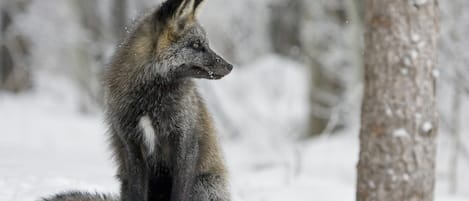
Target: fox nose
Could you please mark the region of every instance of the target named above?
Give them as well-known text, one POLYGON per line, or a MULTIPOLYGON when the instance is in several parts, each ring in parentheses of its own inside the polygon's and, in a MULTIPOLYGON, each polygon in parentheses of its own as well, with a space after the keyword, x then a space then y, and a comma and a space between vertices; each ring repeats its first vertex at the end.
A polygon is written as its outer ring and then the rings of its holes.
POLYGON ((233 65, 232 64, 228 64, 227 67, 228 71, 232 71, 233 67, 233 65))
POLYGON ((220 57, 218 57, 217 56, 216 61, 219 65, 220 63, 225 66, 229 73, 230 71, 231 73, 232 68, 233 70, 233 65, 227 62, 223 59, 220 57))

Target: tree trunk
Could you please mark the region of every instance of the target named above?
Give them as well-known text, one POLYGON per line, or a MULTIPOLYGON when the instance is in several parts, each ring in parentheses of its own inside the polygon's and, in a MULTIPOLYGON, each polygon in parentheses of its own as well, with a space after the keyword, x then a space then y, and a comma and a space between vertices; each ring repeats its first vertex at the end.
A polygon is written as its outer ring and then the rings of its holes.
POLYGON ((435 179, 435 160, 438 117, 436 108, 434 68, 436 64, 437 52, 436 47, 438 31, 438 5, 437 0, 365 0, 365 88, 362 109, 360 139, 360 160, 358 165, 357 196, 358 201, 432 201, 435 179))
POLYGON ((270 29, 272 45, 273 51, 278 54, 285 56, 291 57, 294 59, 300 59, 300 48, 301 44, 300 37, 300 26, 302 14, 302 0, 283 0, 271 6, 270 29))
POLYGON ((347 56, 342 56, 347 58, 339 58, 340 62, 333 64, 329 63, 325 58, 329 56, 334 49, 341 48, 343 49, 346 39, 338 34, 328 32, 331 31, 346 31, 349 25, 347 19, 351 16, 348 16, 346 3, 342 0, 310 2, 313 1, 304 0, 300 6, 304 12, 302 15, 306 23, 301 24, 303 30, 305 25, 311 26, 307 36, 313 38, 307 40, 301 41, 301 54, 306 57, 307 62, 311 69, 310 106, 309 128, 308 129, 310 136, 315 136, 332 133, 345 126, 340 110, 338 109, 346 88, 344 81, 336 70, 352 59, 347 56), (306 6, 318 8, 305 9, 306 6), (324 24, 329 24, 325 28, 324 24), (341 42, 335 43, 337 41, 341 42))
POLYGON ((17 93, 24 91, 32 87, 31 74, 31 70, 29 62, 29 44, 27 39, 22 34, 17 31, 17 28, 14 24, 15 17, 17 15, 25 10, 29 2, 28 0, 21 0, 11 1, 0 2, 0 89, 17 93))

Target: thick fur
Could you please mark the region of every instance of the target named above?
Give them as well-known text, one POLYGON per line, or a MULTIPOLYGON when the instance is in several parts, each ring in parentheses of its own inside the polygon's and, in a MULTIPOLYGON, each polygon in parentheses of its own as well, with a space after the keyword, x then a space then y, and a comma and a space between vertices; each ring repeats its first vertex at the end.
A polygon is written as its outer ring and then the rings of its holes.
POLYGON ((43 201, 116 201, 120 200, 118 198, 113 196, 95 193, 94 194, 90 193, 76 192, 68 192, 70 193, 65 193, 56 195, 52 197, 43 199, 43 201))
MULTIPOLYGON (((202 99, 195 86, 193 78, 219 79, 231 72, 232 66, 210 49, 204 30, 195 19, 196 11, 203 0, 168 0, 155 11, 141 20, 126 40, 117 50, 110 65, 105 71, 106 113, 112 147, 118 168, 118 178, 121 183, 120 201, 230 201, 230 196, 227 185, 227 173, 211 118, 202 99)), ((108 201, 107 198, 85 194, 75 194, 63 195, 44 201, 108 201)))
POLYGON ((166 1, 156 12, 143 20, 117 53, 110 67, 106 72, 107 114, 115 157, 119 166, 118 176, 122 183, 121 188, 122 201, 154 201, 158 200, 185 201, 204 201, 208 200, 225 201, 229 200, 226 173, 213 125, 206 108, 191 78, 218 79, 230 72, 232 67, 210 49, 203 29, 195 20, 194 13, 201 1, 189 0, 166 1), (143 117, 152 128, 142 128, 141 123, 143 117), (147 137, 149 130, 155 134, 154 138, 147 137))

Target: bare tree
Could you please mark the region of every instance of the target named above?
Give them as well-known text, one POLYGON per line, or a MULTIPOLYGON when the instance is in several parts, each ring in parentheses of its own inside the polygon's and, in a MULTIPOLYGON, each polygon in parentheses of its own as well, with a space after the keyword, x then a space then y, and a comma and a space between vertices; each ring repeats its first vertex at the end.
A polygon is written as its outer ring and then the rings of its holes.
POLYGON ((437 0, 365 0, 365 88, 362 109, 360 139, 360 160, 358 165, 357 196, 357 201, 428 201, 433 200, 435 177, 435 160, 438 117, 436 109, 434 68, 436 64, 437 50, 436 46, 438 31, 438 5, 437 0))
POLYGON ((98 108, 103 103, 103 99, 100 81, 100 77, 104 63, 103 58, 104 53, 103 49, 105 41, 104 36, 103 20, 99 14, 98 7, 98 2, 94 0, 75 0, 70 2, 70 6, 75 9, 75 13, 79 19, 78 24, 82 26, 88 36, 86 40, 79 41, 72 47, 70 47, 70 53, 73 60, 72 64, 73 66, 71 74, 73 79, 75 80, 80 88, 80 92, 82 93, 80 105, 83 112, 89 112, 98 108))
POLYGON ((311 73, 312 79, 310 96, 311 110, 311 114, 309 118, 309 134, 314 135, 331 133, 343 127, 347 126, 348 119, 345 108, 350 98, 346 92, 352 91, 359 82, 361 68, 361 51, 362 45, 361 38, 358 34, 361 32, 360 1, 332 0, 327 1, 303 1, 300 6, 302 13, 302 22, 300 26, 302 30, 300 52, 305 59, 307 64, 311 67, 311 73))
POLYGON ((299 57, 299 50, 301 45, 300 36, 300 30, 301 20, 303 13, 302 4, 302 0, 284 0, 278 2, 271 5, 270 26, 270 31, 272 43, 272 47, 274 52, 285 56, 289 56, 298 59, 299 57))
POLYGON ((18 0, 14 1, 10 0, 0 3, 0 89, 2 89, 14 92, 19 92, 30 88, 32 84, 31 81, 30 70, 28 61, 29 53, 29 45, 27 40, 16 28, 14 22, 16 14, 23 12, 27 6, 29 2, 28 0, 18 0))

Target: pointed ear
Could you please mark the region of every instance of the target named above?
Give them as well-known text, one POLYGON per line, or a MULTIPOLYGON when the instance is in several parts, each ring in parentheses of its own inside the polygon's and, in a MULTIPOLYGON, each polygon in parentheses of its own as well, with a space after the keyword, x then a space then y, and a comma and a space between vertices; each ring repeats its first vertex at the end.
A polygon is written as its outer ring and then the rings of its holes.
POLYGON ((180 6, 183 2, 183 0, 167 0, 158 8, 154 14, 154 18, 158 21, 157 22, 165 24, 167 22, 173 17, 180 6))
POLYGON ((204 0, 195 0, 194 9, 193 13, 194 12, 196 14, 197 14, 197 10, 198 12, 200 6, 204 0))
POLYGON ((182 31, 186 27, 194 22, 195 22, 195 15, 196 5, 198 6, 203 0, 166 0, 160 8, 157 13, 157 17, 160 22, 162 22, 173 29, 173 31, 182 31))
POLYGON ((183 19, 190 18, 194 18, 197 11, 200 6, 204 0, 182 0, 182 2, 178 8, 178 12, 175 13, 174 17, 176 18, 183 19))
POLYGON ((194 9, 195 1, 197 0, 183 0, 174 16, 173 16, 175 20, 185 20, 194 16, 194 9))
POLYGON ((156 22, 157 27, 163 25, 165 28, 164 29, 168 30, 173 33, 180 33, 187 27, 195 23, 196 19, 195 20, 196 13, 201 4, 202 4, 203 0, 166 0, 156 12, 155 14, 156 22))

